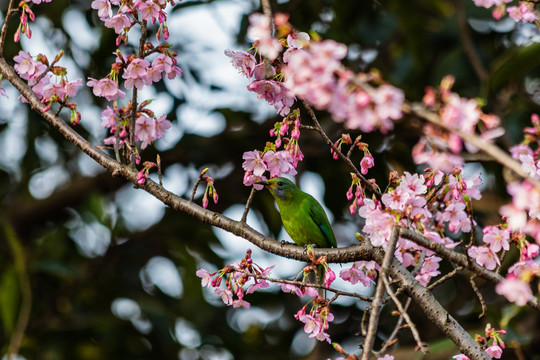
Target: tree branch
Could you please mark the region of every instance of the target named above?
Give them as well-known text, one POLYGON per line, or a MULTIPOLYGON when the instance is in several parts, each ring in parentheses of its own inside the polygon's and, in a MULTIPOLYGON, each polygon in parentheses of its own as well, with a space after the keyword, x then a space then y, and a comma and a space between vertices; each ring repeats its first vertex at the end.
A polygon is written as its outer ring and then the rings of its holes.
POLYGON ((520 163, 514 159, 504 151, 495 145, 477 136, 452 127, 442 121, 439 115, 424 108, 424 106, 418 103, 404 103, 401 110, 405 113, 417 116, 442 128, 459 136, 465 141, 473 145, 480 150, 491 156, 494 160, 518 174, 518 175, 532 183, 536 188, 540 190, 540 180, 536 178, 533 178, 523 170, 520 163))
MULTIPOLYGON (((446 260, 471 271, 475 274, 494 284, 500 283, 504 278, 500 275, 492 271, 490 271, 479 265, 473 261, 468 261, 466 256, 449 249, 440 244, 433 242, 420 234, 408 229, 400 228, 400 236, 410 240, 426 248, 433 251, 446 260)), ((536 297, 528 301, 529 305, 537 310, 540 310, 540 302, 536 297)))
MULTIPOLYGON (((429 319, 451 340, 455 343, 460 351, 465 354, 472 360, 489 360, 490 358, 463 328, 444 308, 435 298, 432 293, 419 283, 396 258, 392 257, 392 262, 390 266, 387 270, 387 275, 393 279, 399 281, 401 286, 405 289, 406 293, 417 303, 429 319)), ((373 253, 375 261, 382 263, 386 254, 382 249, 376 248, 373 253)))
POLYGON ((372 352, 379 320, 380 311, 382 307, 382 300, 385 288, 383 279, 387 276, 387 270, 394 258, 394 254, 399 234, 399 227, 394 224, 391 235, 386 248, 384 257, 381 264, 381 268, 379 272, 379 278, 376 289, 374 299, 372 302, 367 335, 364 342, 362 356, 362 360, 369 360, 372 354, 372 352))

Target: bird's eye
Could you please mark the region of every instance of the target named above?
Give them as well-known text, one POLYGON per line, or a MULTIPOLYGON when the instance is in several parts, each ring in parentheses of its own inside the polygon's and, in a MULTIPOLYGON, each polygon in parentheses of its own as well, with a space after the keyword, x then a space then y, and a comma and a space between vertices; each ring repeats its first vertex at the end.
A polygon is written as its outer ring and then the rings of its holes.
POLYGON ((281 187, 282 186, 285 184, 281 181, 280 181, 276 184, 281 187))

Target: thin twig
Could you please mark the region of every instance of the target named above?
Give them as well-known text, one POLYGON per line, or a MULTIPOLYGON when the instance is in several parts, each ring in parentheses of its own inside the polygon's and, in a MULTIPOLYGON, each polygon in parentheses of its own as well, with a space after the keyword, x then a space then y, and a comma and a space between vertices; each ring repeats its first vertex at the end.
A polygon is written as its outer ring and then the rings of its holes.
POLYGON ((17 11, 17 8, 13 8, 13 6, 14 0, 10 0, 2 28, 0 35, 0 57, 3 57, 3 51, 5 44, 5 40, 7 32, 9 21, 13 13, 17 11))
POLYGON ((193 202, 197 189, 204 176, 209 170, 209 168, 204 168, 200 173, 198 178, 194 186, 193 187, 191 196, 189 201, 192 202, 193 202))
MULTIPOLYGON (((136 149, 135 136, 135 130, 136 122, 138 111, 138 89, 135 87, 133 87, 132 100, 132 112, 130 117, 130 121, 129 142, 131 149, 129 155, 128 163, 133 167, 135 167, 135 153, 133 149, 136 149)), ((139 41, 138 58, 143 59, 144 57, 144 50, 147 37, 147 20, 137 22, 141 25, 141 36, 139 41)))
POLYGON ((476 274, 473 274, 469 280, 472 287, 481 304, 482 309, 482 313, 479 316, 479 318, 481 318, 485 315, 486 311, 486 304, 474 280, 476 278, 476 274))
POLYGON ((464 269, 462 266, 459 266, 455 268, 455 269, 448 273, 443 276, 429 285, 427 287, 428 290, 431 290, 444 282, 448 280, 457 274, 464 269))
POLYGON ((364 342, 362 356, 361 360, 369 360, 370 356, 371 356, 376 335, 382 303, 382 299, 384 294, 384 281, 382 280, 386 275, 387 270, 390 266, 394 257, 394 253, 399 235, 399 227, 394 224, 392 231, 386 250, 379 274, 379 280, 378 280, 374 298, 371 306, 372 308, 369 320, 367 335, 364 342))
POLYGON ((161 164, 161 159, 159 155, 159 153, 156 158, 157 167, 158 175, 159 184, 162 188, 163 186, 163 176, 161 164))
POLYGON ((432 190, 426 197, 426 205, 436 198, 438 193, 444 185, 445 185, 448 178, 449 177, 445 174, 444 173, 443 177, 438 185, 434 188, 432 190))
POLYGON ((315 130, 322 136, 325 141, 340 158, 347 164, 370 191, 380 200, 382 196, 379 190, 377 190, 373 184, 366 179, 347 156, 342 153, 333 143, 323 130, 318 121, 316 116, 314 112, 308 103, 304 100, 301 101, 315 125, 315 130))
MULTIPOLYGON (((401 328, 401 325, 404 319, 403 313, 400 312, 398 320, 395 326, 393 331, 389 337, 383 344, 382 348, 376 353, 380 354, 384 353, 393 343, 394 339, 396 338, 398 333, 401 328)), ((412 299, 407 297, 407 301, 404 307, 404 311, 406 312, 412 301, 412 299)), ((397 296, 397 294, 394 295, 397 296)))
POLYGON ((234 271, 259 279, 266 280, 275 283, 280 283, 294 285, 300 287, 312 287, 318 289, 322 289, 335 293, 334 297, 328 302, 330 303, 336 300, 340 296, 345 296, 354 297, 367 302, 371 302, 373 298, 362 295, 356 293, 339 290, 335 288, 329 287, 315 283, 306 283, 301 281, 280 279, 270 277, 258 274, 248 272, 244 270, 238 269, 234 269, 234 271))
POLYGON ((421 351, 425 354, 429 352, 429 350, 426 345, 422 341, 414 323, 413 323, 405 309, 391 288, 389 283, 385 276, 381 278, 388 294, 389 294, 401 315, 407 323, 417 344, 421 351))
POLYGON ((250 193, 250 194, 246 203, 244 211, 240 221, 244 223, 246 223, 248 213, 256 190, 253 186, 250 193))
POLYGON ((458 32, 462 42, 465 53, 473 69, 481 82, 485 82, 489 77, 488 73, 484 67, 478 53, 475 48, 474 44, 471 38, 467 23, 467 20, 464 7, 461 0, 455 0, 454 2, 456 10, 456 17, 458 28, 458 32))
MULTIPOLYGON (((270 36, 274 36, 274 31, 275 31, 274 27, 273 16, 271 6, 269 0, 261 0, 261 5, 263 12, 263 13, 267 18, 270 26, 270 36)), ((265 75, 267 79, 271 79, 273 77, 274 73, 273 68, 272 70, 271 60, 266 57, 264 57, 263 61, 265 68, 265 75)))

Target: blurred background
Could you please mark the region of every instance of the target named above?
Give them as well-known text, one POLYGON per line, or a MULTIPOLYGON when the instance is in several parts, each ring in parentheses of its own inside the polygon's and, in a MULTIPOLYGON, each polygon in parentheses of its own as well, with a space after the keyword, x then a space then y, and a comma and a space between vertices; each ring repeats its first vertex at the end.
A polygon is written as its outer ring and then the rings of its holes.
MULTIPOLYGON (((204 290, 194 272, 201 267, 213 271, 240 259, 252 248, 254 261, 263 266, 278 264, 272 276, 292 279, 304 264, 262 252, 245 240, 198 222, 184 214, 175 212, 142 191, 106 173, 18 100, 18 94, 3 80, 9 99, 0 97, 0 356, 5 355, 20 312, 31 311, 18 359, 324 359, 338 355, 328 344, 309 339, 293 316, 305 303, 295 296, 284 294, 276 287, 246 296, 252 310, 227 308, 213 292, 204 290)), ((290 14, 290 22, 300 31, 312 31, 350 46, 345 65, 357 72, 378 68, 385 79, 404 90, 409 101, 421 100, 426 85, 437 86, 444 75, 451 74, 456 78, 454 90, 463 96, 483 98, 484 110, 501 116, 506 133, 498 142, 504 149, 522 140, 522 130, 540 104, 540 31, 532 24, 515 23, 512 19, 493 20, 489 10, 475 7, 471 0, 358 1, 354 0, 272 0, 274 11, 290 14)), ((246 50, 252 46, 245 37, 248 15, 261 9, 257 0, 182 1, 168 11, 170 38, 184 76, 178 80, 160 82, 140 93, 140 99, 154 99, 149 108, 159 115, 166 113, 173 126, 162 139, 142 152, 143 162, 161 156, 165 188, 188 199, 200 171, 208 166, 220 197, 218 204, 208 207, 239 221, 250 190, 243 185, 242 153, 264 147, 274 123, 280 120, 274 109, 246 90, 247 80, 232 67, 223 50, 246 50)), ((59 65, 68 67, 69 80, 106 77, 114 60, 116 34, 103 26, 89 1, 55 0, 32 8, 36 15, 32 38, 15 45, 11 40, 19 20, 13 18, 4 54, 10 63, 21 47, 34 56, 42 52, 51 60, 61 48, 66 52, 59 65)), ((489 309, 480 320, 481 306, 465 276, 457 276, 435 289, 435 295, 468 331, 482 333, 486 323, 507 329, 505 359, 540 359, 539 313, 513 306, 495 295, 493 286, 476 279, 489 309)), ((321 137, 306 130, 301 133, 300 146, 305 155, 296 179, 302 189, 314 195, 325 205, 340 247, 356 243, 354 233, 361 230, 361 217, 349 214, 346 192, 350 184, 349 170, 341 163, 333 160, 321 137)), ((390 171, 422 171, 411 161, 411 149, 421 135, 422 122, 411 117, 398 122, 395 132, 363 134, 377 164, 369 173, 383 189, 390 171)), ((477 155, 466 168, 467 173, 483 172, 484 197, 474 203, 479 226, 498 223, 497 208, 508 200, 504 186, 505 173, 499 164, 477 155)), ((431 353, 424 357, 414 351, 415 344, 407 330, 401 330, 396 359, 447 359, 458 353, 453 344, 423 316, 422 311, 413 305, 410 311, 424 341, 430 345, 431 353)), ((342 298, 331 308, 336 317, 328 332, 350 352, 358 352, 360 324, 366 304, 342 298)), ((107 135, 100 118, 106 103, 83 87, 75 99, 83 119, 76 129, 92 143, 99 146, 107 135)), ((278 240, 287 239, 270 195, 264 191, 256 194, 247 224, 278 240)), ((396 321, 391 304, 384 307, 376 347, 391 334, 396 321)), ((322 112, 317 115, 332 140, 337 140, 345 130, 322 112)), ((122 52, 130 54, 139 42, 135 28, 122 52)), ((442 272, 451 270, 451 264, 441 262, 442 272)), ((370 296, 373 288, 354 288, 370 296)), ((517 254, 508 253, 507 263, 515 261, 517 254)), ((8 3, 0 0, 3 17, 8 3)), ((195 198, 200 204, 203 185, 195 198)), ((359 163, 361 153, 352 158, 359 163)))

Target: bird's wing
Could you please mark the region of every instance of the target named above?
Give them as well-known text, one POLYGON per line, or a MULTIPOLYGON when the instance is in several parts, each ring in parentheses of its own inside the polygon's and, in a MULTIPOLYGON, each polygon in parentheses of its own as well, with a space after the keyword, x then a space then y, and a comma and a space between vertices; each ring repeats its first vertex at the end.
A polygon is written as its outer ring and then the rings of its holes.
POLYGON ((314 198, 315 203, 311 202, 309 208, 309 214, 311 218, 318 227, 330 246, 331 247, 337 247, 337 244, 326 214, 320 205, 319 205, 314 198))

